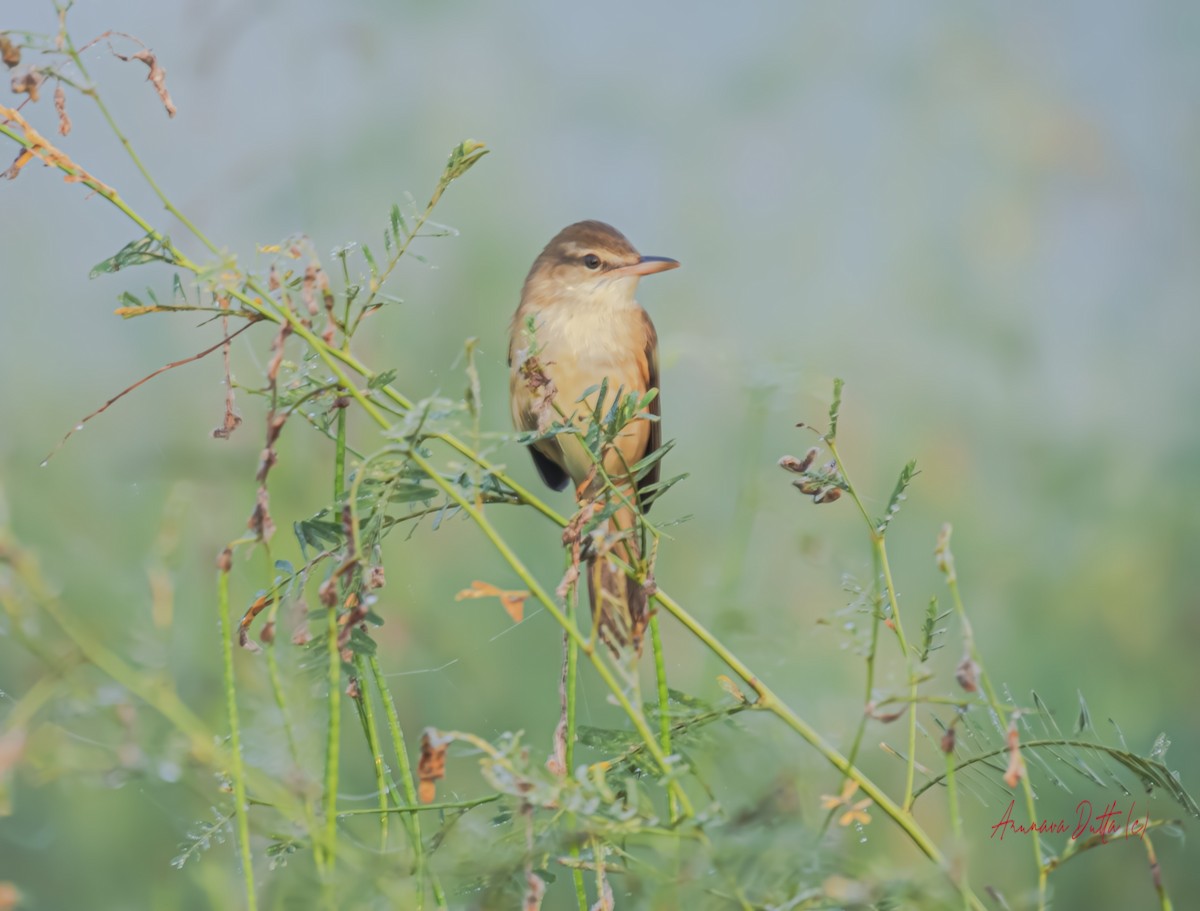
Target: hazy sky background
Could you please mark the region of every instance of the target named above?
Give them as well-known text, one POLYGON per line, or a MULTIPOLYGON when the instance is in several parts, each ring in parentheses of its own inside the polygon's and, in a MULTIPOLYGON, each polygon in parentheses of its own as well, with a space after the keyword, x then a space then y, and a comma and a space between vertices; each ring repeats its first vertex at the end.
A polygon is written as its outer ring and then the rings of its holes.
MULTIPOLYGON (((158 53, 180 114, 169 122, 138 64, 115 61, 102 41, 85 55, 92 74, 161 186, 222 246, 253 263, 255 246, 306 232, 320 252, 352 240, 378 241, 392 201, 425 200, 449 150, 464 137, 485 140, 493 152, 449 192, 435 217, 461 233, 420 247, 433 268, 409 263, 399 278, 404 307, 379 318, 357 347, 368 363, 398 368, 398 384, 413 396, 462 390, 461 341, 478 336, 488 425, 506 430, 505 330, 530 261, 559 227, 585 217, 614 222, 643 252, 677 257, 683 269, 644 281, 640 295, 661 335, 664 435, 679 440, 669 469, 692 474, 660 509, 692 516, 660 563, 659 581, 772 667, 822 716, 817 696, 839 640, 808 633, 845 603, 841 573, 869 574, 868 554, 849 508, 814 509, 794 495, 773 461, 810 444, 795 422, 823 424, 832 376, 847 379, 843 452, 880 512, 899 467, 913 455, 922 469, 894 543, 914 610, 940 590, 930 555, 937 527, 952 519, 975 622, 1006 684, 1053 693, 1070 718, 1078 687, 1144 749, 1159 729, 1172 729, 1178 764, 1199 771, 1193 655, 1200 642, 1197 504, 1200 500, 1200 305, 1200 9, 1185 3, 1024 6, 612 2, 598 8, 550 3, 81 3, 69 14, 77 41, 113 29, 137 34, 158 53), (738 502, 752 503, 749 535, 735 532, 738 502)), ((241 439, 221 450, 206 434, 221 416, 218 363, 185 367, 114 407, 41 471, 35 466, 72 422, 142 374, 212 343, 185 318, 123 322, 110 314, 120 291, 170 287, 163 272, 129 272, 88 281, 88 269, 137 235, 116 210, 33 165, 0 189, 0 474, 15 520, 52 565, 84 553, 104 563, 108 517, 143 495, 152 528, 166 486, 181 478, 211 482, 225 465, 248 481, 262 436, 252 402, 241 439)), ((161 212, 84 98, 71 97, 74 131, 62 146, 176 238, 185 233, 161 212)), ((4 10, 4 26, 50 31, 51 5, 26 3, 4 10)), ((462 580, 412 575, 397 590, 439 604, 462 580)), ((434 667, 475 647, 448 640, 411 659, 434 667)), ((294 462, 281 477, 309 508, 322 503, 294 462)), ((238 350, 248 378, 267 355, 263 336, 238 350)), ((520 632, 481 648, 503 662, 520 632)), ((532 479, 524 454, 510 448, 503 459, 532 479)), ((45 101, 31 115, 49 133, 54 113, 45 101)), ((415 567, 439 545, 413 541, 415 567)), ((840 707, 827 720, 850 725, 840 707)))

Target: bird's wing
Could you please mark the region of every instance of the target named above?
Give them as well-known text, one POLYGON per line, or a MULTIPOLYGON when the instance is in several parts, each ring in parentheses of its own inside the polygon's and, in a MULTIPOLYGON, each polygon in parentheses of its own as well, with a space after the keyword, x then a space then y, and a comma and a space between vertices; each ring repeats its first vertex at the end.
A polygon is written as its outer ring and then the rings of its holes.
MULTIPOLYGON (((644 383, 642 390, 659 389, 658 347, 656 331, 648 315, 643 311, 641 315, 645 331, 646 345, 639 362, 644 383)), ((646 497, 644 493, 648 488, 658 483, 660 475, 660 462, 656 462, 638 483, 639 494, 642 498, 643 511, 648 511, 653 500, 653 496, 646 497)), ((658 450, 661 444, 661 421, 648 421, 649 431, 646 449, 643 458, 652 454, 658 450)), ((657 418, 661 415, 661 391, 649 405, 649 412, 657 418)))
MULTIPOLYGON (((570 479, 562 463, 561 449, 554 437, 537 442, 527 447, 540 477, 547 486, 556 491, 562 491, 567 487, 570 479)), ((534 430, 539 425, 531 407, 531 392, 520 374, 519 370, 510 369, 510 403, 514 424, 520 430, 534 430)), ((511 369, 515 357, 512 348, 513 342, 510 346, 508 362, 511 369)))
POLYGON ((569 476, 563 467, 556 461, 538 449, 536 444, 528 448, 541 479, 547 486, 556 491, 562 491, 568 486, 569 476))

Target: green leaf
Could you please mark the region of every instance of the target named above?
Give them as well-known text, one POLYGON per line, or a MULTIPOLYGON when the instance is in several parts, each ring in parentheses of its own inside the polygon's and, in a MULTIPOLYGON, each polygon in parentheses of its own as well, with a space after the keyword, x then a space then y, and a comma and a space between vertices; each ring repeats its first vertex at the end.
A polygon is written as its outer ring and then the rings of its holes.
POLYGON ((479 412, 482 396, 480 377, 476 366, 474 357, 477 344, 477 338, 468 338, 465 343, 466 366, 465 370, 468 382, 465 398, 470 416, 477 421, 479 417, 479 412))
POLYGON ((375 655, 377 649, 377 645, 373 639, 358 626, 352 628, 350 636, 347 642, 347 646, 352 653, 368 657, 375 655))
POLYGON ((410 482, 402 484, 397 484, 388 495, 388 502, 399 503, 421 501, 427 501, 433 499, 438 493, 437 489, 416 483, 410 482))
POLYGON ((402 227, 405 234, 408 235, 408 228, 398 204, 393 204, 390 214, 390 219, 393 239, 396 245, 400 246, 400 236, 402 227))
POLYGON ((577 740, 582 745, 606 752, 617 753, 623 752, 630 747, 642 742, 636 732, 601 728, 583 725, 578 725, 577 730, 577 740))
POLYGON ((915 468, 917 460, 913 459, 906 464, 901 472, 891 495, 885 515, 876 521, 876 532, 881 535, 885 533, 891 521, 899 511, 902 503, 906 498, 906 491, 913 478, 917 473, 915 468))
POLYGON ((452 518, 461 511, 461 507, 449 500, 447 500, 446 504, 436 513, 431 524, 431 530, 436 532, 445 520, 452 518))
MULTIPOLYGON (((172 252, 154 236, 149 234, 128 244, 115 254, 97 265, 90 270, 89 277, 94 278, 107 273, 114 273, 123 268, 155 261, 159 261, 174 265, 176 261, 172 252)), ((164 242, 169 244, 169 238, 164 238, 164 242)))
POLYGON ((379 270, 376 262, 368 246, 364 243, 361 247, 363 255, 367 262, 372 276, 374 277, 378 275, 379 270))
POLYGON ((932 651, 940 649, 943 644, 934 641, 940 636, 946 632, 946 628, 936 626, 950 615, 951 611, 938 612, 938 602, 936 597, 932 597, 927 607, 922 628, 922 642, 918 653, 919 661, 925 662, 932 651))
POLYGON ((673 486, 689 477, 689 473, 684 473, 666 480, 655 483, 639 490, 639 495, 642 502, 643 509, 648 508, 649 504, 655 501, 663 494, 673 486))
POLYGON ((452 150, 445 169, 442 180, 446 185, 462 176, 488 152, 484 143, 473 140, 465 140, 452 150))
POLYGON ((488 151, 483 143, 472 140, 465 140, 453 149, 437 186, 428 204, 427 209, 431 209, 435 206, 446 189, 452 182, 467 172, 488 151))
POLYGON ((576 400, 577 403, 582 403, 593 394, 597 394, 596 412, 597 414, 607 396, 608 378, 604 377, 599 384, 595 384, 586 388, 576 400))
POLYGON ((393 368, 378 373, 368 380, 368 389, 376 389, 381 388, 393 382, 397 375, 397 370, 393 368))
POLYGON ((661 446, 656 450, 643 458, 630 467, 630 471, 636 480, 645 475, 648 470, 663 459, 667 453, 671 451, 675 444, 675 440, 671 440, 661 446))
POLYGON ((309 519, 294 523, 293 530, 302 550, 309 547, 318 550, 332 549, 341 546, 344 541, 344 534, 340 523, 316 516, 309 519))
POLYGON ((1075 733, 1079 734, 1093 729, 1088 708, 1081 690, 1078 694, 1079 702, 1079 713, 1076 724, 1075 733))
POLYGON ((829 419, 830 425, 826 438, 831 441, 836 438, 844 381, 840 378, 835 378, 833 382, 833 396, 829 412, 829 419))

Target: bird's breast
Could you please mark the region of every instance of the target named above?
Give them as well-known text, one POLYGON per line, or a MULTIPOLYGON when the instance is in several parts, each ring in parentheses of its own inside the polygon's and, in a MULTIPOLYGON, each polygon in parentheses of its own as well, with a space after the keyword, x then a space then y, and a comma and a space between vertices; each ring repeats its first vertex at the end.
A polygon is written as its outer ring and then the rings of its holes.
POLYGON ((557 367, 572 365, 577 371, 594 375, 597 383, 607 370, 623 370, 637 360, 645 349, 645 312, 635 301, 625 306, 592 306, 575 303, 560 303, 543 309, 535 319, 536 339, 543 364, 551 364, 547 371, 553 376, 557 367))

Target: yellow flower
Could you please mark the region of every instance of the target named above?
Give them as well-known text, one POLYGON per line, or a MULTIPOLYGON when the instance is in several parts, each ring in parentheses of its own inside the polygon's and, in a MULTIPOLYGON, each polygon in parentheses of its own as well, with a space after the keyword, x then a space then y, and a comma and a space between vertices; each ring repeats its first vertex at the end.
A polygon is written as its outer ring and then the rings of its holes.
POLYGON ((829 810, 844 806, 847 810, 839 817, 838 824, 844 827, 856 822, 862 825, 869 824, 870 818, 866 811, 872 802, 869 797, 852 803, 851 799, 858 789, 859 784, 851 779, 847 779, 839 796, 821 795, 822 807, 829 810))

